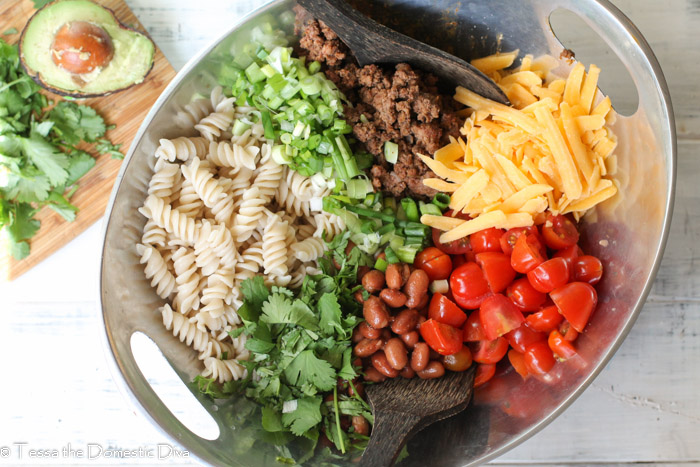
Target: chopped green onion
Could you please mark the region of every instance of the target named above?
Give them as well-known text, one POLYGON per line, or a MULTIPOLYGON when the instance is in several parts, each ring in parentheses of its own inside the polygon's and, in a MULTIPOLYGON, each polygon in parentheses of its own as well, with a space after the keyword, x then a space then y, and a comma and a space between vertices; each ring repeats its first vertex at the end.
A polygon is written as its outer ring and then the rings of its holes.
POLYGON ((253 62, 245 69, 245 73, 247 77, 251 83, 256 83, 265 80, 266 76, 261 70, 260 66, 257 63, 253 62))
POLYGON ((303 79, 300 82, 302 92, 310 96, 318 94, 321 90, 321 86, 319 82, 315 76, 308 76, 303 79))
POLYGON ((393 164, 397 163, 398 157, 398 145, 395 143, 387 140, 384 144, 384 156, 386 161, 393 164))
POLYGON ((411 265, 414 261, 419 248, 418 246, 414 245, 403 246, 398 248, 396 252, 397 256, 400 261, 411 265))
POLYGON ((393 223, 387 223, 377 230, 377 234, 384 235, 392 232, 396 229, 393 223))
POLYGON ((418 210, 416 203, 413 199, 409 198, 403 198, 401 201, 401 205, 406 215, 407 220, 413 222, 417 222, 420 218, 418 210))
POLYGON ((251 125, 246 123, 239 119, 236 119, 233 126, 232 132, 234 136, 239 136, 241 135, 250 128, 251 128, 251 125))
POLYGON ((270 65, 268 64, 260 68, 260 70, 267 78, 271 78, 277 74, 278 74, 277 70, 270 65))
POLYGON ((433 199, 432 202, 434 204, 439 208, 444 211, 449 205, 450 201, 450 196, 445 193, 437 193, 433 199))
POLYGON ((375 263, 374 268, 383 272, 387 270, 386 269, 388 265, 387 261, 383 258, 379 257, 381 258, 377 258, 375 263))
POLYGON ((390 247, 396 250, 400 247, 404 246, 405 242, 404 238, 398 235, 394 234, 390 239, 389 242, 390 247))
POLYGON ((427 237, 430 233, 430 227, 422 224, 416 223, 411 223, 404 228, 404 232, 406 236, 427 237))
POLYGON ((401 261, 399 259, 392 247, 387 247, 385 250, 386 262, 389 264, 397 263, 401 261))
POLYGON ((274 139, 275 135, 271 119, 270 112, 268 111, 262 111, 261 114, 261 118, 264 130, 264 136, 269 139, 274 139))
POLYGON ((271 154, 272 158, 276 162, 281 165, 288 165, 292 159, 291 154, 286 153, 286 147, 283 145, 275 145, 272 149, 271 154))
POLYGON ((434 215, 441 216, 442 214, 441 209, 434 204, 428 203, 421 201, 419 203, 419 207, 421 215, 434 215))
POLYGON ((344 206, 348 211, 353 212, 358 215, 363 217, 380 219, 385 222, 393 223, 396 219, 392 216, 388 215, 370 209, 348 204, 344 206))
POLYGON ((358 179, 352 179, 347 182, 347 192, 349 197, 355 199, 364 199, 368 193, 372 193, 372 186, 371 182, 367 179, 360 178, 358 179))
POLYGON ((320 62, 316 61, 312 61, 308 66, 308 69, 309 73, 314 74, 320 71, 321 67, 321 66, 320 62))
POLYGON ((407 245, 422 245, 425 239, 424 237, 420 236, 406 236, 405 243, 407 245))

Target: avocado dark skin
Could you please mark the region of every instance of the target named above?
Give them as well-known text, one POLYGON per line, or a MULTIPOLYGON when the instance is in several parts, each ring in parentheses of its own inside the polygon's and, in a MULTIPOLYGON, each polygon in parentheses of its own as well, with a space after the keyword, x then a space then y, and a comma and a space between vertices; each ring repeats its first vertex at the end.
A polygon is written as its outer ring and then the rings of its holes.
POLYGON ((44 6, 35 13, 24 28, 19 43, 20 59, 25 70, 39 85, 56 94, 81 98, 102 96, 127 89, 144 81, 154 64, 155 46, 146 35, 123 25, 112 11, 89 0, 58 0, 44 6))

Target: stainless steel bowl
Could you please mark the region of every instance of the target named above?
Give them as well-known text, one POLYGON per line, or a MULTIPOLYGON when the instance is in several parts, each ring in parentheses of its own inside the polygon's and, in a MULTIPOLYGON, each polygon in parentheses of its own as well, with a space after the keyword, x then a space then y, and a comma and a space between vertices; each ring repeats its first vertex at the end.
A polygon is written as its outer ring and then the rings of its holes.
MULTIPOLYGON (((411 25, 406 32, 467 58, 494 52, 499 45, 503 50, 520 49, 522 53, 560 55, 563 48, 550 29, 549 18, 554 9, 567 9, 579 15, 612 49, 630 73, 639 97, 638 109, 629 117, 619 117, 613 127, 619 138, 618 154, 620 195, 601 206, 583 222, 584 248, 604 260, 606 274, 599 287, 599 307, 577 344, 581 357, 556 366, 546 379, 522 379, 511 371, 499 372, 495 378, 476 392, 475 402, 465 413, 433 426, 417 435, 409 445, 408 465, 423 465, 426 458, 436 465, 476 465, 498 456, 535 434, 568 407, 595 378, 623 341, 641 310, 660 262, 671 220, 676 166, 675 128, 668 90, 657 60, 641 34, 623 14, 607 1, 583 0, 402 1, 387 0, 372 3, 374 8, 391 11, 398 24, 411 25), (423 19, 417 22, 400 22, 407 17, 423 19)), ((215 83, 216 69, 229 52, 235 53, 247 41, 252 28, 271 16, 278 17, 295 5, 289 0, 276 0, 253 13, 188 63, 161 95, 140 128, 116 181, 106 218, 102 257, 100 298, 108 352, 115 367, 115 378, 142 413, 200 461, 216 465, 262 465, 268 454, 262 449, 242 455, 235 430, 240 422, 233 417, 240 400, 218 405, 200 396, 196 396, 218 425, 221 436, 211 441, 199 437, 182 424, 160 400, 138 368, 130 345, 132 333, 141 331, 153 340, 184 382, 189 382, 200 371, 196 355, 165 330, 156 309, 161 303, 145 279, 135 251, 145 220, 136 210, 144 201, 158 139, 182 134, 173 122, 174 115, 197 92, 206 93, 215 83)))

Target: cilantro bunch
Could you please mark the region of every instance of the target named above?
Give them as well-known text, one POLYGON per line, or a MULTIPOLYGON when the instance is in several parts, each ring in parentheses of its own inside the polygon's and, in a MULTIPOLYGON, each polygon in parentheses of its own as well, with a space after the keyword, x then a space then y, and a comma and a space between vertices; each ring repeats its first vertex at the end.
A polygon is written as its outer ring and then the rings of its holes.
POLYGON ((30 249, 27 241, 35 234, 39 227, 39 221, 33 218, 41 207, 48 206, 68 221, 74 220, 78 208, 68 201, 77 188, 76 182, 95 165, 95 159, 87 152, 76 147, 83 142, 96 143, 97 152, 123 158, 119 148, 103 137, 108 128, 100 115, 91 107, 62 100, 49 110, 49 100, 39 92, 41 88, 21 69, 17 48, 0 40, 0 232, 5 239, 9 251, 17 260, 26 257, 30 249))
POLYGON ((352 331, 361 321, 361 307, 352 294, 361 287, 356 280, 357 266, 374 264, 372 258, 355 248, 346 256, 344 252, 350 235, 348 231, 329 244, 328 256, 320 259, 323 274, 306 277, 299 292, 279 287, 266 288, 262 276, 247 280, 241 285, 245 302, 238 312, 244 325, 230 334, 235 338, 242 334, 247 336, 246 347, 250 353, 250 360, 242 363, 247 367, 249 377, 245 380, 228 383, 221 388, 208 378, 196 377, 200 391, 218 398, 242 394, 261 405, 260 422, 264 432, 256 432, 259 439, 276 446, 280 454, 278 461, 303 463, 316 454, 315 460, 338 460, 361 454, 366 446, 368 437, 341 430, 340 417, 362 415, 372 423, 373 419, 369 405, 357 395, 352 397, 338 392, 338 381, 344 380, 351 384, 358 375, 358 368, 353 366, 352 331), (315 449, 322 431, 342 455, 335 454, 329 449, 315 449), (341 267, 335 268, 334 261, 341 267))

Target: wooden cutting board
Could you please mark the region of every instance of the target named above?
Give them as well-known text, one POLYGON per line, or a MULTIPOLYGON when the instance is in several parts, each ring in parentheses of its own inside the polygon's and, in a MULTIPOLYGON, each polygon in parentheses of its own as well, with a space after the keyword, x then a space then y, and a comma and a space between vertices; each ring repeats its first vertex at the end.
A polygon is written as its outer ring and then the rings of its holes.
MULTIPOLYGON (((7 255, 5 245, 0 246, 0 281, 12 280, 27 271, 74 238, 103 216, 121 161, 113 159, 109 155, 97 156, 96 166, 78 181, 79 188, 70 201, 80 209, 74 222, 67 222, 52 210, 45 208, 36 215, 42 226, 36 236, 30 240, 31 252, 27 258, 17 261, 7 255)), ((121 152, 126 153, 140 125, 154 102, 175 75, 175 71, 157 47, 153 68, 143 83, 105 97, 86 99, 81 101, 94 107, 103 117, 108 124, 115 124, 116 128, 107 132, 107 137, 115 143, 122 143, 121 152)), ((0 34, 12 28, 21 31, 28 20, 36 11, 31 0, 0 0, 0 34)), ((121 22, 140 31, 146 31, 123 0, 96 0, 102 5, 112 9, 121 22)), ((17 43, 20 33, 0 36, 8 43, 17 43)), ((56 99, 56 95, 47 93, 51 98, 56 99)))

